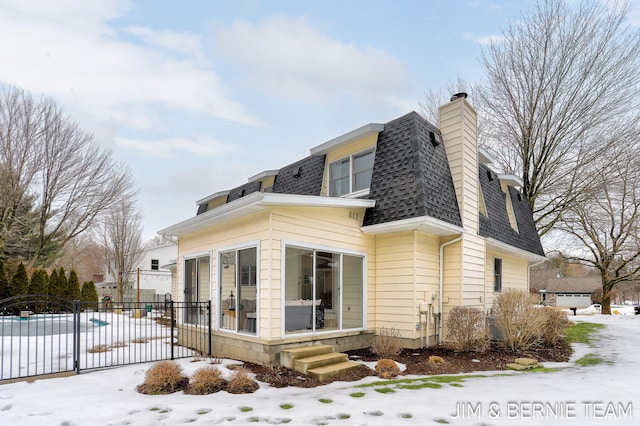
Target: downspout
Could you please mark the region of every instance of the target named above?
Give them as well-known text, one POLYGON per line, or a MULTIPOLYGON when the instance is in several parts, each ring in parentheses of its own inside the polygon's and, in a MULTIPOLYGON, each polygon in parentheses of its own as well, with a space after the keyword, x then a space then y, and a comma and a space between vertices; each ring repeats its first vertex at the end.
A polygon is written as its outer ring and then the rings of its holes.
POLYGON ((462 240, 463 236, 461 234, 459 237, 450 241, 444 243, 440 245, 439 252, 439 286, 438 303, 439 307, 438 332, 438 345, 442 345, 442 338, 443 326, 442 315, 443 295, 444 277, 443 279, 444 271, 444 249, 445 247, 458 242, 462 240))

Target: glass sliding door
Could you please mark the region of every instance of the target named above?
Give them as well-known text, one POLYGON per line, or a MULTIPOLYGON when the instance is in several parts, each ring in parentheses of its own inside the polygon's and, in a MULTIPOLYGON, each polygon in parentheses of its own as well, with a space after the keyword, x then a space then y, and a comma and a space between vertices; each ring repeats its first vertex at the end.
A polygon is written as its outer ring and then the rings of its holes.
POLYGON ((210 255, 206 255, 184 259, 184 302, 186 302, 184 310, 184 323, 196 324, 208 322, 208 318, 201 318, 199 310, 195 303, 190 305, 191 302, 198 302, 208 300, 210 277, 210 255))
POLYGON ((257 330, 257 251, 255 247, 221 252, 219 257, 220 271, 219 283, 220 317, 220 328, 240 332, 255 334, 257 330))
POLYGON ((284 318, 285 333, 289 334, 363 327, 364 311, 364 257, 344 254, 322 250, 286 246, 285 251, 285 264, 284 279, 285 283, 284 318))

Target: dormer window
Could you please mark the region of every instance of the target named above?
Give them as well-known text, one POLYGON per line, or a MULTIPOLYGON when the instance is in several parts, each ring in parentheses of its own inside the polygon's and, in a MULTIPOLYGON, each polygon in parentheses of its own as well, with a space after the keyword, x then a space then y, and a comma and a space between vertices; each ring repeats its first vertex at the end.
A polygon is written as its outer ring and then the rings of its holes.
POLYGON ((360 192, 369 189, 371 182, 374 159, 374 150, 372 149, 351 155, 331 163, 329 167, 329 196, 342 196, 360 192))

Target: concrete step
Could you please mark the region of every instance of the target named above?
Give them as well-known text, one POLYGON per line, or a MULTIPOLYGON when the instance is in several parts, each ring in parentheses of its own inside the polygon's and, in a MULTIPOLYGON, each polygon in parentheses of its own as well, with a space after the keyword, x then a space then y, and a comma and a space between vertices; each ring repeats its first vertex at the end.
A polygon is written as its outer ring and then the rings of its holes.
POLYGON ((347 361, 338 363, 327 365, 311 369, 307 371, 308 375, 316 380, 323 381, 338 374, 351 369, 359 367, 361 364, 351 361, 347 361))
POLYGON ((293 369, 306 375, 309 370, 327 365, 340 363, 348 361, 348 357, 345 353, 329 352, 331 353, 326 353, 298 359, 294 360, 293 369))
POLYGON ((323 354, 331 353, 334 351, 333 346, 327 345, 312 345, 310 346, 306 346, 281 350, 280 356, 280 364, 287 368, 294 369, 294 361, 297 359, 305 358, 323 354))

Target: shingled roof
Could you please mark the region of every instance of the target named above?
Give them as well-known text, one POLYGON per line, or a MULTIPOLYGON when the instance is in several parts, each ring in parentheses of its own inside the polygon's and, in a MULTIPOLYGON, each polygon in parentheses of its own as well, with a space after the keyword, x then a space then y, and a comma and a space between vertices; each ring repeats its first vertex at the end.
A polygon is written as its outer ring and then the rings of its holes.
POLYGON ((502 190, 498 177, 487 165, 479 164, 479 179, 487 212, 487 216, 480 214, 479 232, 481 236, 488 237, 535 254, 544 256, 544 252, 538 235, 529 205, 523 195, 515 188, 509 186, 509 193, 505 194, 502 190), (517 233, 511 226, 506 209, 506 196, 510 197, 518 229, 517 233))
MULTIPOLYGON (((369 195, 365 198, 376 200, 375 207, 367 209, 362 226, 381 224, 400 220, 427 216, 461 227, 462 223, 454 186, 444 144, 435 142, 432 135, 442 136, 438 129, 414 111, 385 124, 378 137, 369 195)), ((528 203, 517 189, 509 186, 509 193, 518 227, 518 233, 512 228, 507 214, 505 197, 496 174, 484 164, 479 164, 479 179, 488 216, 479 215, 480 223, 479 232, 481 236, 490 238, 538 255, 544 255, 528 203)), ((277 174, 271 191, 275 193, 317 196, 321 195, 326 155, 312 155, 280 169, 277 174)), ((227 203, 263 189, 260 181, 253 181, 228 191, 227 203)), ((198 207, 198 214, 204 213, 208 207, 206 202, 198 207)))
POLYGON ((386 124, 383 131, 379 133, 369 197, 376 200, 376 206, 368 210, 365 216, 363 225, 370 225, 423 216, 429 216, 458 226, 462 225, 452 178, 443 143, 435 145, 430 141, 430 132, 440 133, 438 129, 429 123, 416 112, 412 112, 386 124))

